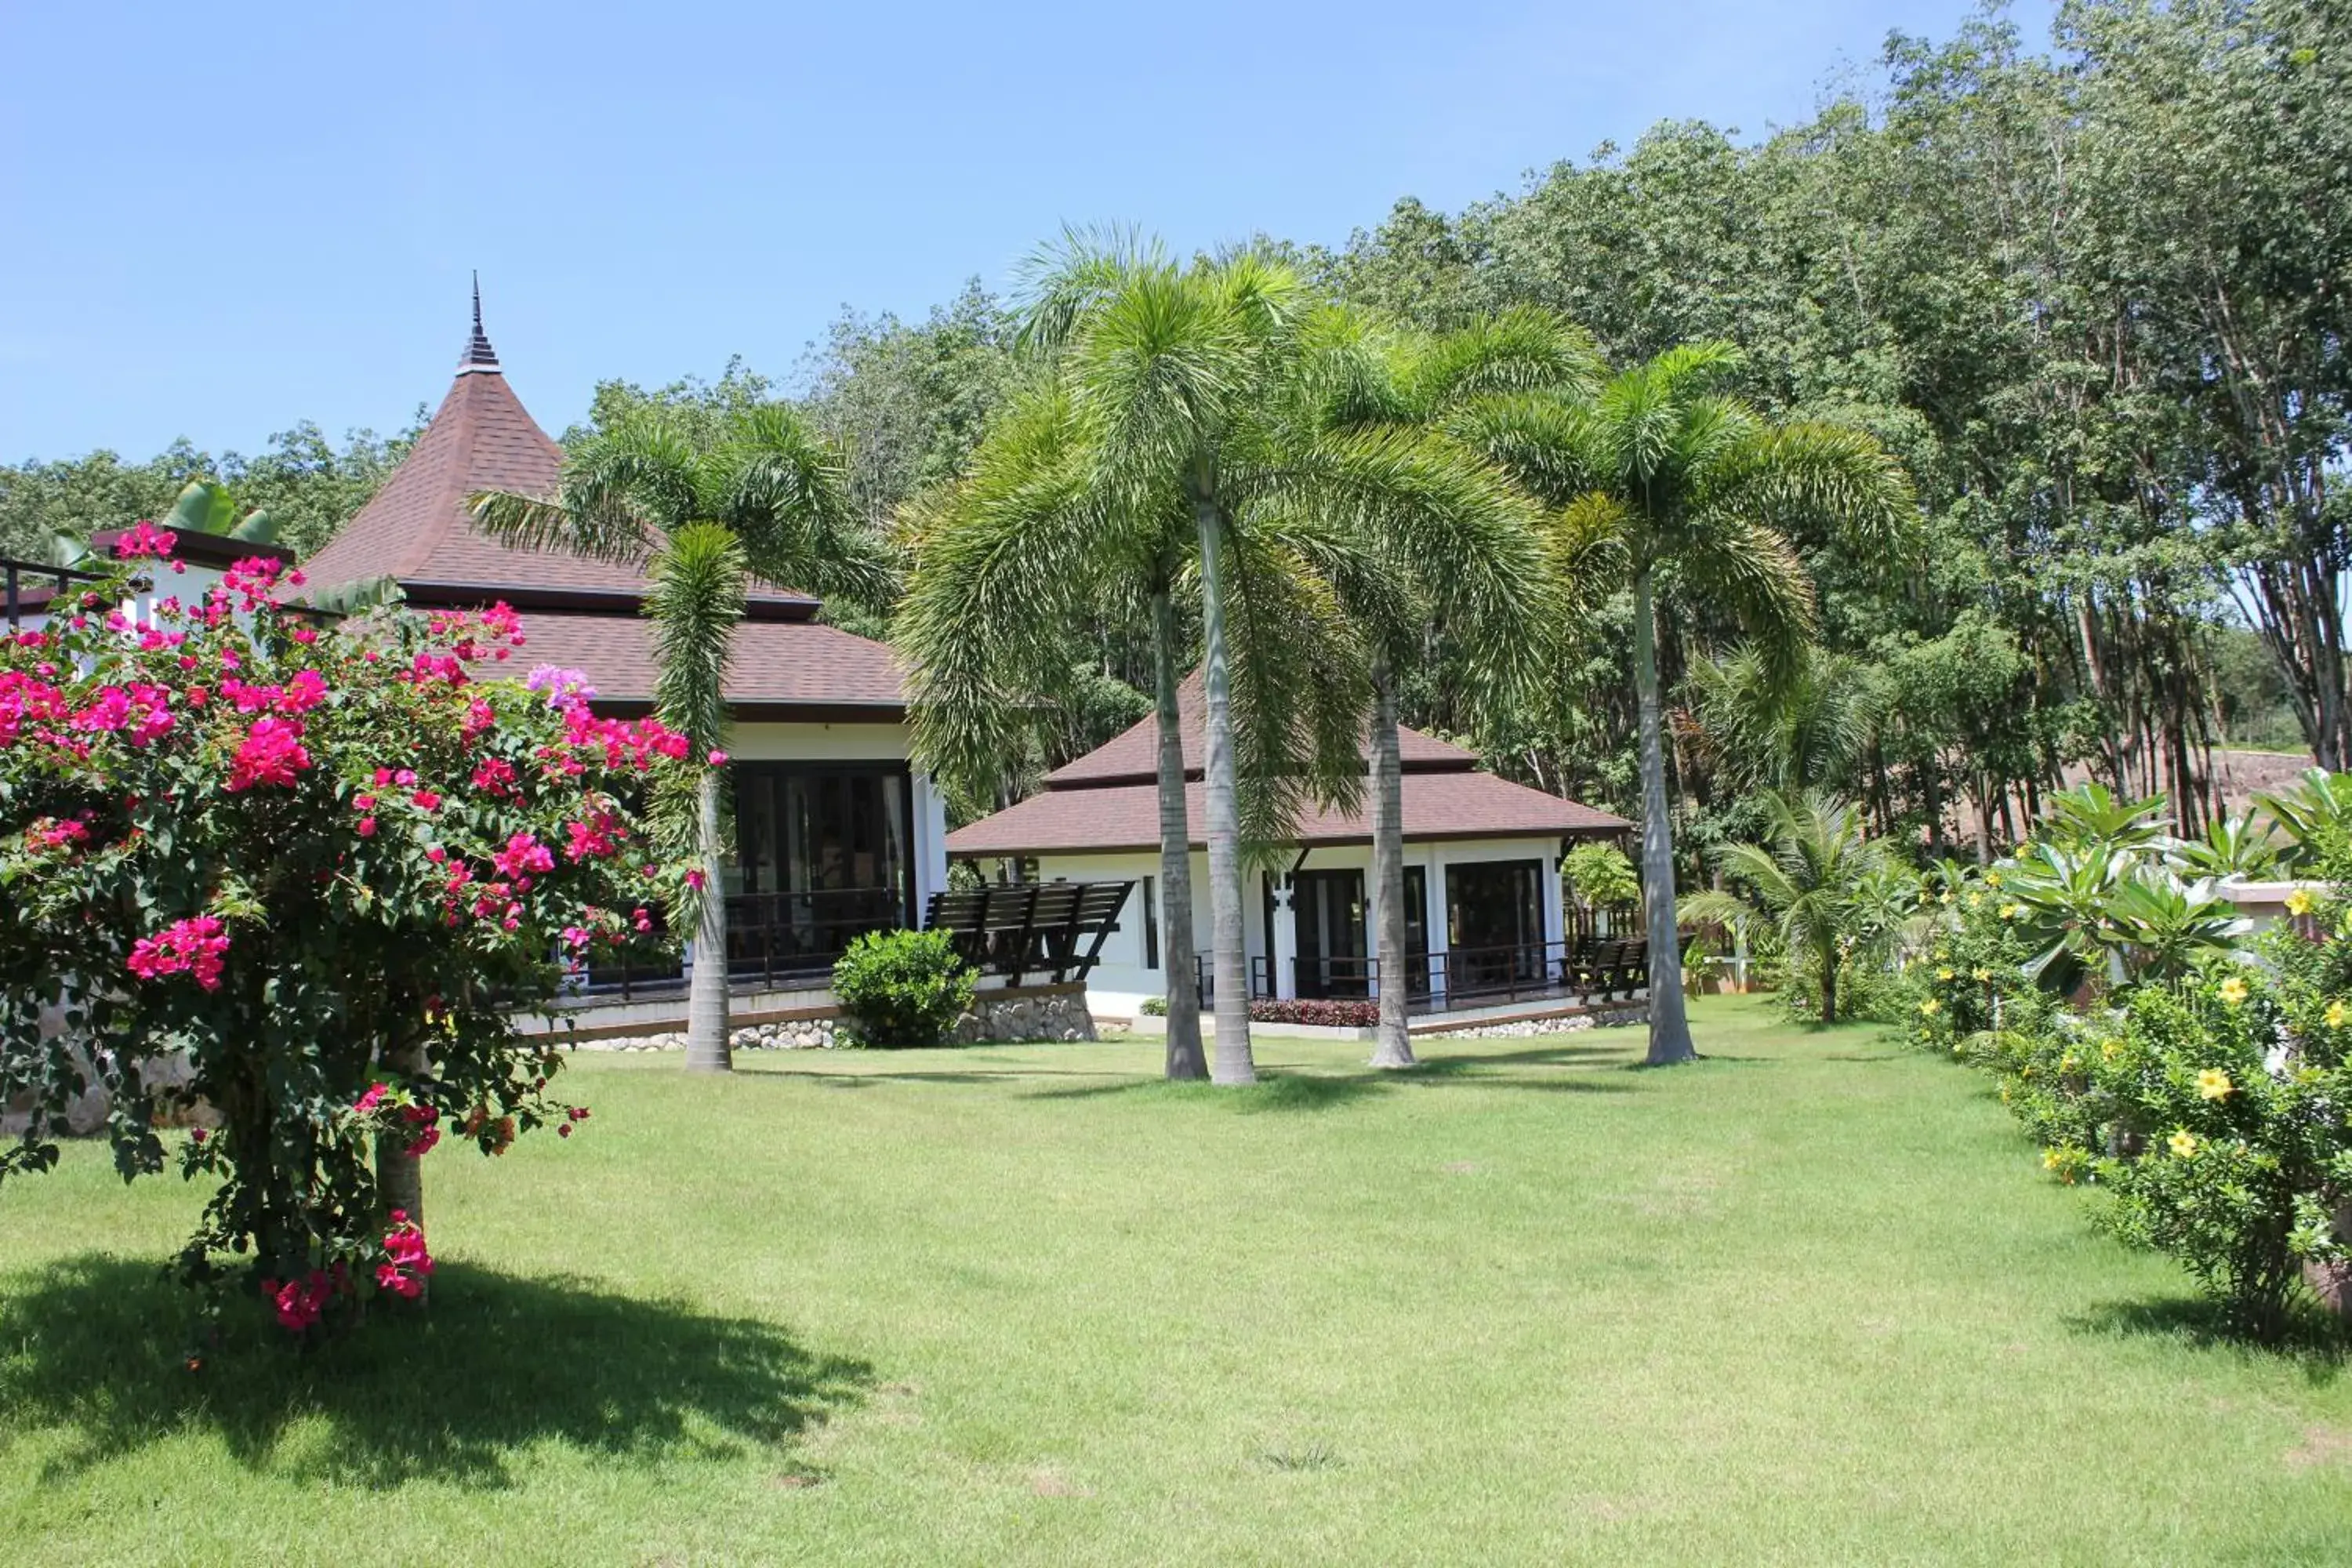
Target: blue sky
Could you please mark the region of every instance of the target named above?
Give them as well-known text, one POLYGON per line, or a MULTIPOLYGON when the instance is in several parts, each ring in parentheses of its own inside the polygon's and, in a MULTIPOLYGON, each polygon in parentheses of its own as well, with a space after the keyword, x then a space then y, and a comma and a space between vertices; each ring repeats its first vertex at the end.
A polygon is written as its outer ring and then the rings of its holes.
MULTIPOLYGON (((519 393, 551 432, 581 415, 597 378, 715 374, 730 353, 782 375, 843 305, 917 316, 976 274, 993 283, 1064 221, 1139 223, 1182 248, 1265 232, 1335 244, 1409 193, 1446 210, 1520 184, 1523 172, 1672 117, 1704 117, 1753 134, 1807 117, 1832 71, 1871 62, 1889 28, 1945 36, 1974 0, 1675 0, 1643 5, 1461 0, 1328 4, 783 5, 677 0, 663 5, 0 5, 0 55, 13 63, 0 127, 0 461, 110 447, 142 458, 177 437, 250 451, 296 418, 390 431, 445 390, 465 332, 467 269, 481 269, 488 329, 519 393)), ((2028 0, 2020 17, 2039 29, 2049 5, 2028 0)))

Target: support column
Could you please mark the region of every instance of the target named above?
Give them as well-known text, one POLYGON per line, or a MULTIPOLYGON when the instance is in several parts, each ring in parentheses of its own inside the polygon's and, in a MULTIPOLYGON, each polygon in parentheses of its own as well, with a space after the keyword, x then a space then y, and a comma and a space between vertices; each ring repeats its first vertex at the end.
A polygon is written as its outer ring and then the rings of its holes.
POLYGON ((1430 1005, 1433 1011, 1446 1006, 1448 932, 1445 915, 1447 905, 1444 857, 1442 848, 1432 846, 1426 879, 1427 907, 1425 916, 1430 968, 1430 1005))
POLYGON ((1273 926, 1267 936, 1273 994, 1278 998, 1290 999, 1296 996, 1297 941, 1296 920, 1293 905, 1295 884, 1290 877, 1266 873, 1273 911, 1273 926))

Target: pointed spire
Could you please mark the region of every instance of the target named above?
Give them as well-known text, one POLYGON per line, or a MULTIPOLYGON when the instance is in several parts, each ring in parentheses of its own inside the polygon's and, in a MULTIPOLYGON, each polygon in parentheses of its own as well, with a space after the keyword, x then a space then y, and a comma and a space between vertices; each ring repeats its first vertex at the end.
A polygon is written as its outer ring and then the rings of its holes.
POLYGON ((499 373, 500 367, 496 353, 487 338, 483 328, 478 270, 473 275, 473 303, 471 337, 461 360, 459 374, 473 372, 499 373))

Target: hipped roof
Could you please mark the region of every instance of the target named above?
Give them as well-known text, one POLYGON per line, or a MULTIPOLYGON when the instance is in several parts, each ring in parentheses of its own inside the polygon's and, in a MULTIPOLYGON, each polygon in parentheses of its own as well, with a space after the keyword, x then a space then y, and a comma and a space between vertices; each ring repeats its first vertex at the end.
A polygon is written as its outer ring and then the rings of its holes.
MULTIPOLYGON (((961 858, 1150 850, 1160 847, 1158 790, 1151 784, 1047 791, 948 835, 949 855, 961 858)), ((1608 814, 1485 773, 1473 771, 1405 775, 1402 781, 1403 828, 1407 842, 1498 837, 1602 837, 1625 831, 1631 825, 1608 814)), ((1312 810, 1297 822, 1289 841, 1299 845, 1370 843, 1372 837, 1369 802, 1352 811, 1312 810)), ((1205 784, 1194 781, 1186 787, 1188 818, 1194 848, 1204 844, 1205 784)))
MULTIPOLYGON (((379 577, 393 577, 415 604, 479 607, 502 601, 521 611, 529 660, 580 668, 598 689, 598 707, 627 709, 652 703, 655 665, 651 628, 639 614, 648 585, 642 564, 594 561, 556 549, 520 549, 496 542, 475 526, 469 499, 484 489, 551 496, 558 487, 564 456, 513 393, 481 327, 478 296, 472 331, 450 389, 418 442, 370 500, 304 567, 311 584, 325 589, 379 577)), ((894 657, 887 647, 812 621, 820 602, 806 595, 760 585, 734 637, 725 695, 739 719, 805 717, 883 721, 904 718, 903 681, 894 657)))
MULTIPOLYGON (((950 833, 948 853, 963 858, 1146 850, 1159 846, 1156 720, 1148 718, 1103 746, 1047 775, 1045 790, 1013 806, 950 833)), ((1400 725, 1404 833, 1409 841, 1503 837, 1608 837, 1631 828, 1622 818, 1478 771, 1473 752, 1400 725)), ((1180 730, 1187 769, 1187 815, 1196 847, 1206 821, 1202 767, 1205 705, 1197 671, 1179 689, 1180 730)), ((1311 809, 1295 823, 1291 842, 1302 845, 1370 842, 1368 802, 1352 811, 1311 809)))
MULTIPOLYGON (((1157 783, 1159 738, 1156 718, 1147 717, 1106 744, 1049 773, 1044 782, 1048 790, 1088 788, 1135 783, 1157 783)), ((1202 674, 1196 669, 1178 688, 1179 722, 1186 778, 1195 780, 1204 777, 1205 699, 1202 674)), ((1400 725, 1401 759, 1406 773, 1468 771, 1476 767, 1476 757, 1466 750, 1400 725)), ((1369 763, 1369 745, 1362 753, 1369 763)))

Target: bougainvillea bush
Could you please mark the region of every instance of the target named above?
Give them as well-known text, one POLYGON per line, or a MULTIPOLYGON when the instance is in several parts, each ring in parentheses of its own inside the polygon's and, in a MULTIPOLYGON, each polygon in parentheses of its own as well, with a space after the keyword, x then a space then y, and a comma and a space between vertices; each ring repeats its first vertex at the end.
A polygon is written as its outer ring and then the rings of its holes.
POLYGON ((179 1144, 182 1173, 219 1183, 177 1265, 191 1284, 248 1282, 302 1335, 350 1321, 374 1298, 418 1296, 429 1274, 417 1162, 438 1145, 499 1153, 520 1133, 549 1124, 568 1135, 585 1112, 551 1095, 561 1056, 517 1031, 511 1014, 546 1004, 600 947, 659 932, 686 880, 660 865, 631 806, 677 786, 701 761, 661 724, 596 718, 573 672, 535 670, 529 685, 512 679, 526 637, 512 612, 378 615, 341 626, 282 604, 300 577, 248 561, 194 604, 169 598, 171 535, 142 527, 123 539, 119 577, 57 605, 46 629, 0 637, 0 1103, 32 1115, 22 1139, 0 1151, 0 1177, 53 1165, 66 1105, 95 1082, 110 1095, 108 1137, 125 1179, 163 1169, 158 1101, 201 1100, 214 1114, 179 1144), (163 1062, 184 1063, 185 1089, 160 1095, 148 1083, 163 1062), (115 609, 148 585, 155 606, 143 623, 115 609))

